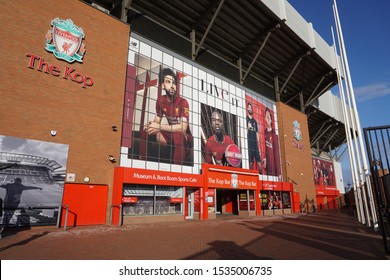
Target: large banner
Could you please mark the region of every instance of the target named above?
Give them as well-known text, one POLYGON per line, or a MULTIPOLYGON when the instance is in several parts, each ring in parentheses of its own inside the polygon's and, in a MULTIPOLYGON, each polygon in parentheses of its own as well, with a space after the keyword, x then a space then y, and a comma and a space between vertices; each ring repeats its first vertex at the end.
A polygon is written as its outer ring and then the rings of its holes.
POLYGON ((272 180, 281 181, 281 163, 280 154, 279 135, 276 122, 277 118, 275 106, 267 103, 251 95, 247 94, 246 97, 246 124, 247 132, 249 169, 258 170, 265 180, 272 180), (272 177, 276 177, 273 180, 272 177))
POLYGON ((133 167, 137 160, 183 166, 194 166, 194 142, 192 129, 193 124, 191 108, 192 100, 183 93, 184 81, 192 78, 172 67, 171 63, 167 65, 151 59, 138 53, 133 53, 133 58, 135 65, 128 65, 125 99, 122 145, 127 151, 127 159, 133 159, 133 167))
POLYGON ((0 136, 0 197, 2 200, 2 209, 1 226, 25 226, 37 224, 42 225, 55 225, 57 221, 58 209, 62 202, 66 169, 66 164, 68 156, 68 145, 6 136, 0 136))
POLYGON ((314 176, 314 180, 316 187, 327 186, 337 187, 336 186, 333 162, 326 161, 319 158, 314 158, 313 156, 312 161, 313 172, 314 176))
POLYGON ((237 116, 204 104, 201 104, 201 122, 200 133, 202 141, 202 154, 205 162, 209 164, 224 165, 229 162, 233 167, 241 167, 242 156, 240 147, 237 146, 239 129, 237 116), (231 154, 231 156, 225 156, 231 154))
POLYGON ((135 35, 130 38, 128 59, 124 108, 120 166, 128 167, 199 174, 202 163, 230 166, 257 170, 267 180, 279 180, 281 172, 280 167, 279 139, 277 129, 276 107, 274 103, 261 98, 230 82, 221 78, 166 50, 135 35), (253 156, 252 142, 248 140, 249 131, 254 131, 247 126, 254 123, 247 123, 247 102, 253 103, 259 136, 255 139, 259 154, 253 156), (268 139, 266 132, 268 115, 271 120, 270 125, 273 129, 268 139))

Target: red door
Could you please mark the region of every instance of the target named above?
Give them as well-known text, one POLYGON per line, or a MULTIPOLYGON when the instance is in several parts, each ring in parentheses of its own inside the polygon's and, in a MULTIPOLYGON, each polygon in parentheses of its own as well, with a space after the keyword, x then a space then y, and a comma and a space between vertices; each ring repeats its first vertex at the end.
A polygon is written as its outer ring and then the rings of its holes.
POLYGON ((237 191, 224 191, 222 201, 225 209, 224 214, 238 214, 237 191))
POLYGON ((64 190, 62 214, 61 217, 61 226, 64 226, 66 211, 65 205, 68 205, 68 213, 67 226, 90 225, 105 224, 106 222, 107 199, 108 193, 108 186, 76 184, 65 184, 64 190))
POLYGON ((293 192, 293 209, 294 213, 297 213, 301 211, 300 196, 298 192, 293 192))
POLYGON ((322 196, 316 196, 317 208, 319 211, 324 209, 324 197, 322 196))

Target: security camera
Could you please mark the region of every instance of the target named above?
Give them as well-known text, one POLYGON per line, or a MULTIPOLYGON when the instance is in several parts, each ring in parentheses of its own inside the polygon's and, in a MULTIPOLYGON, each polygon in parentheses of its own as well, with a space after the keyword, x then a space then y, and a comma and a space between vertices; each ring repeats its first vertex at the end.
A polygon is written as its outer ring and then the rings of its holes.
POLYGON ((115 157, 111 155, 109 155, 108 158, 108 160, 112 162, 113 163, 117 162, 116 161, 115 157))
POLYGON ((57 135, 57 131, 55 130, 51 130, 50 134, 51 132, 51 136, 53 136, 53 137, 57 135))

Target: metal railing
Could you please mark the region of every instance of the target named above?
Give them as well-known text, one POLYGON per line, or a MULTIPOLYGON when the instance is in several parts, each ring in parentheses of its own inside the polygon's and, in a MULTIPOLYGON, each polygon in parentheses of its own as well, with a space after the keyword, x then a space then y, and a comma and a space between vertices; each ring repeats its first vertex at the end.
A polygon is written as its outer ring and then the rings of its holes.
POLYGON ((57 228, 61 227, 60 226, 61 219, 62 213, 62 208, 65 208, 66 210, 64 224, 64 231, 66 231, 67 225, 68 216, 69 210, 69 205, 67 204, 63 204, 65 205, 60 205, 58 209, 59 209, 58 211, 57 224, 57 228))
POLYGON ((379 218, 379 226, 381 230, 384 243, 385 250, 388 255, 390 255, 390 172, 390 126, 381 126, 377 127, 364 128, 365 139, 368 157, 369 159, 372 183, 372 187, 371 184, 366 187, 374 189, 375 212, 379 218))
POLYGON ((8 227, 21 226, 23 227, 43 225, 55 225, 57 219, 59 218, 55 216, 58 206, 37 206, 15 207, 7 207, 0 203, 0 227, 8 227), (46 210, 52 210, 54 213, 49 214, 43 213, 46 210))

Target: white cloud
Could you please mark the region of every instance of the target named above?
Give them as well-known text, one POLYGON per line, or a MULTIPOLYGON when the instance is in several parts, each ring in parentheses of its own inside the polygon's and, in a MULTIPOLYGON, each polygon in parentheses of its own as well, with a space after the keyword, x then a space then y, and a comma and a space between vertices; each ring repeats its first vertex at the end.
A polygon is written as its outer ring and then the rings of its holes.
POLYGON ((384 82, 384 83, 373 84, 364 86, 357 88, 356 87, 354 91, 355 93, 355 97, 357 101, 365 101, 374 99, 388 95, 390 95, 390 83, 388 83, 384 82))
POLYGON ((0 135, 0 151, 4 150, 3 149, 3 142, 4 136, 0 135))
POLYGON ((0 135, 0 151, 4 152, 22 154, 30 155, 39 156, 50 159, 50 160, 54 160, 65 168, 67 163, 68 151, 69 146, 65 144, 54 143, 50 142, 27 139, 0 135))
POLYGON ((68 145, 59 144, 55 143, 40 141, 33 140, 29 140, 21 146, 17 147, 19 148, 14 152, 24 154, 30 154, 44 157, 53 160, 55 160, 62 165, 66 165, 66 162, 68 154, 68 145))

